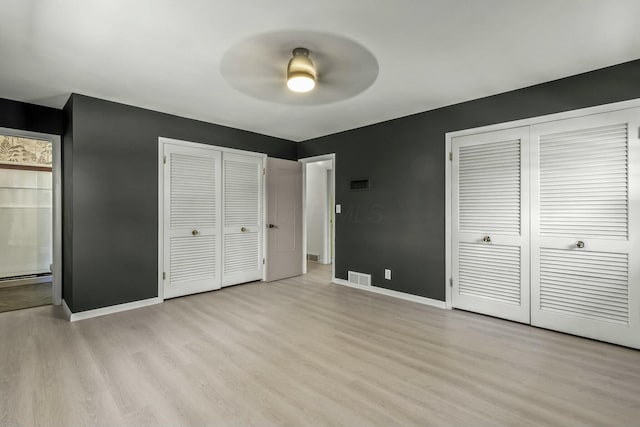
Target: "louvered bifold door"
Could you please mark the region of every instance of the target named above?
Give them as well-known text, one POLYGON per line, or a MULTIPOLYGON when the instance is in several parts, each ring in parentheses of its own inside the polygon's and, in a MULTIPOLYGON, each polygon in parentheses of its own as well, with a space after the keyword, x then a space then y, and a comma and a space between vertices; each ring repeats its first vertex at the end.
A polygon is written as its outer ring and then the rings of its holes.
POLYGON ((532 126, 531 137, 532 179, 532 324, 543 327, 635 347, 640 347, 640 332, 639 323, 640 259, 638 251, 640 218, 638 214, 640 164, 638 138, 640 110, 632 109, 553 122, 532 126))
POLYGON ((452 138, 453 157, 452 176, 452 268, 453 280, 452 303, 453 307, 522 322, 529 323, 529 241, 528 166, 528 127, 524 127, 452 138))
POLYGON ((263 279, 263 210, 262 195, 263 157, 227 153, 223 153, 223 215, 224 219, 223 238, 223 286, 263 279))
POLYGON ((220 289, 221 281, 220 255, 221 251, 221 153, 215 150, 194 148, 165 144, 164 149, 165 160, 164 169, 164 260, 165 275, 164 298, 168 298, 216 289, 220 289))

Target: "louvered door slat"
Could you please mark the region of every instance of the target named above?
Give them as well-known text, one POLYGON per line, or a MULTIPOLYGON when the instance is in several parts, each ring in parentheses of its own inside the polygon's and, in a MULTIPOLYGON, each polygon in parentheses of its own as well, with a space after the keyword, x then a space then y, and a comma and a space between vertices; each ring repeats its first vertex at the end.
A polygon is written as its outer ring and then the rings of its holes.
POLYGON ((459 147, 459 186, 460 232, 489 230, 500 224, 500 232, 518 235, 520 230, 520 140, 509 141, 459 147), (478 195, 482 203, 476 198, 473 204, 468 204, 469 196, 478 195), (482 215, 481 211, 491 211, 494 215, 482 215), (501 204, 494 204, 497 200, 506 201, 507 205, 501 204), (493 218, 501 217, 501 221, 495 222, 493 218))
POLYGON ((223 153, 223 166, 224 232, 223 255, 223 286, 262 279, 262 158, 253 156, 223 153))
POLYGON ((627 345, 640 346, 640 334, 638 314, 638 268, 630 259, 636 237, 631 227, 634 211, 634 181, 630 179, 635 168, 640 166, 636 145, 637 139, 630 129, 637 130, 640 113, 637 109, 581 117, 532 126, 532 292, 532 324, 627 345))
POLYGON ((164 166, 165 188, 164 230, 165 242, 165 274, 164 299, 219 288, 221 280, 220 267, 220 255, 221 239, 220 234, 221 200, 220 183, 221 179, 220 160, 220 152, 209 148, 194 148, 170 144, 164 144, 164 151, 167 161, 164 166))
MULTIPOLYGON (((459 286, 459 293, 462 295, 470 295, 485 299, 495 300, 503 303, 519 305, 520 301, 520 272, 519 265, 513 266, 511 270, 505 269, 495 269, 492 267, 501 265, 501 256, 495 257, 482 266, 470 266, 466 265, 467 258, 463 255, 460 259, 459 286)), ((491 247, 478 244, 476 250, 479 251, 490 252, 491 247)), ((517 256, 519 260, 519 252, 517 256)))
POLYGON ((180 246, 179 243, 187 239, 193 240, 187 237, 176 237, 171 239, 171 250, 172 254, 170 264, 171 278, 173 282, 178 282, 192 280, 205 279, 211 277, 215 277, 216 271, 215 258, 216 260, 215 246, 215 236, 208 236, 197 239, 197 242, 180 246))
POLYGON ((570 250, 565 251, 562 262, 553 260, 553 256, 561 251, 551 249, 541 248, 540 275, 540 290, 541 298, 540 309, 545 310, 554 310, 562 313, 565 310, 596 320, 612 321, 617 323, 628 324, 629 307, 628 292, 628 258, 624 258, 623 262, 619 262, 620 258, 616 257, 618 268, 612 267, 613 263, 609 255, 601 252, 589 253, 588 257, 583 256, 584 252, 578 252, 570 250), (619 290, 615 293, 608 292, 614 286, 619 290), (602 269, 601 264, 607 264, 610 268, 602 269), (587 257, 591 262, 585 262, 587 257))
POLYGON ((233 274, 245 271, 254 271, 260 269, 259 252, 259 237, 256 232, 251 234, 237 235, 231 235, 226 238, 224 247, 225 253, 225 261, 224 266, 226 274, 233 274))
POLYGON ((453 249, 453 306, 522 322, 529 322, 528 271, 528 247, 526 243, 528 232, 528 178, 522 171, 528 157, 526 149, 528 131, 522 128, 454 138, 452 145, 454 154, 453 171, 453 249))
POLYGON ((605 126, 556 134, 541 135, 539 139, 539 163, 540 231, 541 235, 579 235, 584 238, 600 236, 604 233, 610 233, 612 237, 626 239, 628 228, 628 178, 626 174, 620 176, 619 171, 628 171, 627 142, 627 123, 622 123, 616 126, 605 126), (585 199, 604 202, 614 199, 624 202, 613 211, 621 220, 611 222, 610 217, 602 217, 598 211, 591 211, 582 203, 585 199), (591 218, 593 222, 577 221, 574 217, 553 215, 559 207, 567 212, 578 211, 581 215, 591 218), (576 173, 579 167, 582 173, 574 175, 570 180, 557 173, 569 168, 576 173), (593 177, 588 168, 592 165, 598 166, 602 175, 593 177), (617 179, 604 182, 603 177, 617 177, 617 179), (554 175, 551 179, 548 174, 554 175))
POLYGON ((260 184, 259 165, 235 160, 230 160, 225 157, 224 164, 225 185, 224 183, 225 204, 224 208, 225 214, 225 226, 244 226, 258 223, 260 214, 260 184))
POLYGON ((170 221, 171 227, 189 227, 194 226, 207 227, 215 227, 216 221, 216 195, 211 189, 215 188, 215 160, 207 158, 200 158, 196 156, 173 153, 170 157, 170 221))

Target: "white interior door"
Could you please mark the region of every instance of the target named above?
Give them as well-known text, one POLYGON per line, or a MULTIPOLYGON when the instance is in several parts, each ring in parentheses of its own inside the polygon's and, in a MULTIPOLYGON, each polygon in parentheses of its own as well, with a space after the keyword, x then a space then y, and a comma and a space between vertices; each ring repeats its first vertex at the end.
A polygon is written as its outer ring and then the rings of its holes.
POLYGON ((532 188, 532 293, 531 324, 634 347, 640 347, 640 277, 639 248, 640 150, 638 138, 640 110, 634 109, 558 121, 531 126, 532 188))
POLYGON ((527 323, 530 319, 529 270, 529 233, 528 126, 492 132, 452 138, 453 163, 452 168, 452 272, 453 279, 452 300, 453 307, 527 323))
POLYGON ((263 224, 262 196, 263 158, 259 157, 225 152, 223 156, 223 196, 224 216, 223 239, 223 274, 222 285, 225 286, 263 279, 263 256, 262 252, 263 224))
POLYGON ((165 274, 164 299, 221 288, 220 256, 221 242, 220 229, 221 207, 220 198, 221 190, 220 175, 221 153, 217 150, 194 148, 169 144, 164 144, 164 153, 166 160, 164 167, 164 257, 165 274))
POLYGON ((266 187, 267 191, 267 245, 266 268, 266 281, 273 281, 302 274, 302 260, 303 256, 302 237, 302 170, 303 164, 296 161, 268 158, 267 163, 266 187))

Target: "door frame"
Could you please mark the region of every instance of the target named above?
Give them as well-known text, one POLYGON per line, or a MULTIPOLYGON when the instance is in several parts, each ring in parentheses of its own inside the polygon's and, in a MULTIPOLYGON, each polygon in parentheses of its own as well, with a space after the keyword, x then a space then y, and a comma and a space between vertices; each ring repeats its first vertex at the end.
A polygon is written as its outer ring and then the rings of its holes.
POLYGON ((489 132, 517 127, 527 126, 588 115, 610 112, 627 109, 640 107, 640 98, 630 100, 599 105, 595 106, 539 116, 518 120, 450 132, 445 133, 445 149, 444 153, 445 171, 445 284, 445 305, 447 309, 452 309, 452 210, 452 165, 450 154, 452 150, 452 138, 460 136, 489 132))
POLYGON ((332 271, 331 276, 333 282, 336 278, 335 273, 335 260, 336 248, 335 244, 336 236, 336 215, 335 211, 336 201, 336 195, 335 190, 336 186, 336 182, 335 178, 336 174, 336 156, 335 152, 330 154, 321 155, 299 159, 298 161, 303 163, 302 178, 303 199, 302 218, 302 234, 303 238, 302 247, 302 270, 303 274, 307 274, 307 227, 306 204, 306 196, 307 192, 306 185, 306 167, 308 163, 313 163, 327 160, 331 160, 332 164, 331 181, 332 181, 333 205, 332 209, 334 221, 331 224, 331 232, 332 236, 331 243, 333 249, 331 252, 331 267, 332 271))
MULTIPOLYGON (((267 155, 263 153, 254 152, 195 142, 164 137, 158 137, 158 240, 158 293, 157 297, 161 302, 164 301, 164 280, 163 276, 164 270, 164 180, 164 145, 168 144, 194 148, 215 150, 223 153, 231 153, 262 158, 262 163, 263 171, 261 187, 262 195, 261 206, 263 226, 266 222, 266 180, 264 179, 267 155)), ((266 253, 266 233, 262 230, 262 252, 263 260, 266 253)), ((265 270, 263 261, 262 274, 262 280, 265 281, 265 270)))
POLYGON ((29 138, 47 141, 51 142, 52 146, 52 259, 53 263, 52 280, 52 301, 53 305, 62 305, 62 200, 62 196, 61 137, 57 135, 6 128, 0 128, 0 134, 9 136, 29 138))

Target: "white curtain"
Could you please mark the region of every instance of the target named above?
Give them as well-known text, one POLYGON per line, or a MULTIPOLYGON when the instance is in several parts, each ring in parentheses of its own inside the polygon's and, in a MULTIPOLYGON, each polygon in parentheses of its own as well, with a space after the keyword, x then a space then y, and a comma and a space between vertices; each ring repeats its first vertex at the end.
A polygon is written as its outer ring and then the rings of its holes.
POLYGON ((5 169, 0 166, 0 278, 43 273, 49 272, 52 261, 52 173, 48 171, 40 171, 13 169, 5 169))

